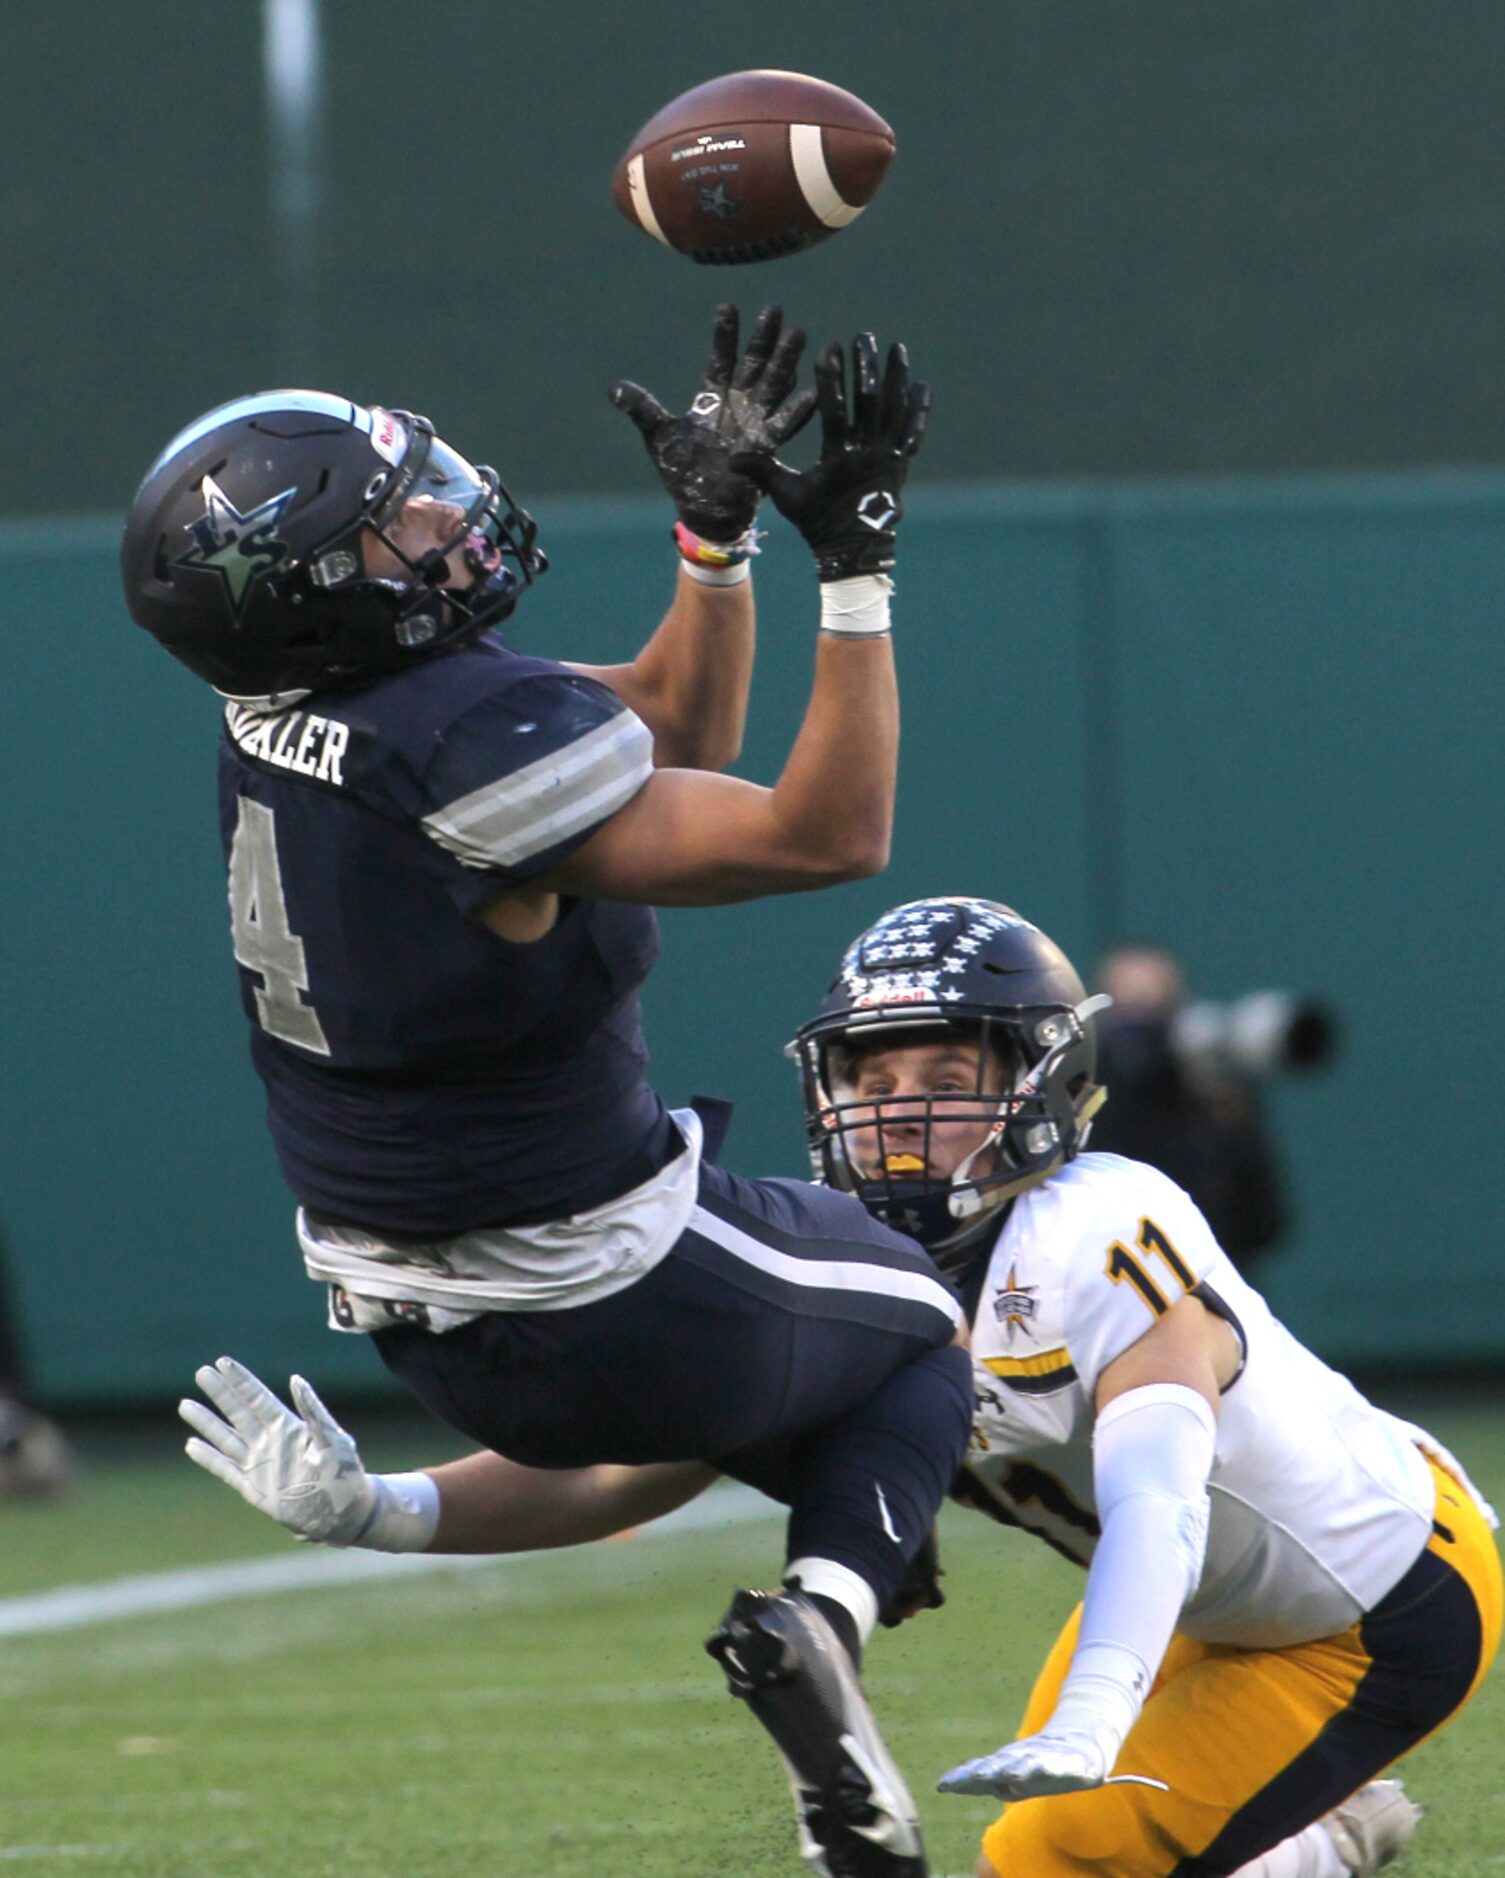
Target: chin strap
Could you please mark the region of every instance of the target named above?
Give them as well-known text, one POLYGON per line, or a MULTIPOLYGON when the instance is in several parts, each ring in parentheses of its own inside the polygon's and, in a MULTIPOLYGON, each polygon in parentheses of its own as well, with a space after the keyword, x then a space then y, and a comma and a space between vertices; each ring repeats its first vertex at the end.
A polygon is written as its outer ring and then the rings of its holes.
MULTIPOLYGON (((978 1156, 998 1145, 1006 1129, 1011 1103, 1037 1095, 1049 1078, 1052 1065, 1062 1051, 1078 1040, 1069 1034, 1057 1039, 1034 1066, 1021 1074, 999 1105, 998 1118, 987 1137, 959 1164, 950 1177, 954 1188, 967 1181, 978 1156)), ((1005 1183, 982 1194, 975 1191, 952 1192, 947 1208, 957 1220, 970 1220, 1000 1202, 1038 1185, 1059 1169, 1065 1158, 1065 1147, 1045 1165, 1022 1174, 1017 1181, 1005 1183)), ((1098 1084, 1085 1099, 1076 1116, 1076 1146, 1080 1146, 1089 1125, 1108 1097, 1106 1088, 1098 1084)), ((1079 1035, 1087 1020, 1115 1002, 1109 994, 1099 993, 1085 999, 1071 1010, 1079 1035)), ((1056 1127, 1048 1118, 1032 1126, 1056 1127)))

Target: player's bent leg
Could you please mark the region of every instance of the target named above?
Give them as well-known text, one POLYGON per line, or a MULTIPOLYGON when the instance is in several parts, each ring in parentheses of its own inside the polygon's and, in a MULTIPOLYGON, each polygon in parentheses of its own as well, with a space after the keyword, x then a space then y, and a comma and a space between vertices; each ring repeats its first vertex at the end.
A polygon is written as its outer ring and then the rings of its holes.
MULTIPOLYGON (((1436 1467, 1438 1491, 1433 1537, 1410 1570, 1350 1632, 1320 1648, 1355 1642, 1365 1665, 1354 1691, 1311 1744, 1237 1810, 1190 1871, 1193 1878, 1238 1870, 1268 1848, 1324 1815, 1333 1841, 1362 1855, 1385 1853, 1384 1835, 1366 1836, 1348 1826, 1363 1819, 1358 1795, 1371 1784, 1398 1792, 1398 1783, 1376 1783, 1373 1777, 1447 1723, 1471 1699, 1499 1646, 1502 1591, 1500 1560, 1491 1532, 1476 1504, 1436 1467)), ((1271 1661, 1302 1653, 1271 1653, 1271 1661)), ((1401 1795, 1396 1811, 1409 1806, 1401 1795)))
POLYGON ((897 1605, 907 1565, 924 1541, 967 1444, 972 1405, 969 1358, 955 1345, 922 1354, 887 1379, 868 1399, 822 1429, 729 1464, 730 1470, 767 1481, 781 1470, 791 1508, 789 1580, 781 1593, 739 1592, 708 1647, 725 1668, 731 1692, 745 1701, 775 1741, 791 1781, 803 1855, 822 1878, 920 1878, 927 1871, 914 1803, 863 1696, 857 1672, 860 1650, 879 1613, 897 1605))
POLYGON ((787 1539, 789 1571, 798 1571, 807 1590, 828 1594, 845 1604, 839 1578, 829 1586, 811 1576, 810 1561, 832 1562, 871 1586, 877 1609, 858 1621, 859 1640, 864 1640, 877 1613, 888 1615, 897 1603, 908 1566, 926 1538, 966 1452, 973 1410, 970 1358, 954 1346, 921 1355, 888 1378, 868 1399, 797 1443, 791 1451, 792 1473, 786 1498, 791 1508, 787 1539))
POLYGON ((1233 1878, 1372 1878, 1400 1856, 1421 1818, 1421 1809, 1408 1799, 1398 1779, 1371 1781, 1325 1816, 1239 1869, 1233 1878))
POLYGON ((796 1802, 802 1855, 821 1878, 924 1878, 927 1871, 915 1807, 906 1785, 877 1728, 844 1644, 810 1597, 788 1588, 779 1592, 739 1591, 706 1647, 725 1669, 731 1694, 745 1701, 773 1739, 786 1767, 796 1802))
MULTIPOLYGON (((1166 1790, 1136 1785, 1115 1786, 1010 1805, 985 1835, 983 1851, 1000 1878, 1197 1878, 1233 1872, 1243 1860, 1310 1822, 1316 1811, 1292 1819, 1230 1863, 1203 1862, 1207 1850, 1252 1801, 1308 1749, 1357 1690, 1369 1662, 1354 1630, 1299 1651, 1255 1652, 1219 1648, 1176 1636, 1152 1693, 1117 1762, 1117 1771, 1162 1780, 1166 1790)), ((1032 1695, 1027 1725, 1038 1705, 1054 1699, 1047 1670, 1069 1659, 1070 1621, 1032 1695)))
POLYGON ((794 1792, 802 1853, 824 1878, 923 1878, 926 1868, 915 1806, 863 1696, 857 1672, 861 1648, 879 1614, 898 1607, 908 1565, 920 1549, 965 1452, 972 1413, 970 1362, 964 1349, 952 1345, 922 1353, 891 1375, 865 1400, 822 1428, 722 1463, 730 1472, 780 1485, 791 1506, 787 1584, 780 1593, 739 1592, 708 1647, 725 1667, 731 1692, 745 1701, 776 1743, 794 1792))
MULTIPOLYGON (((1175 1637, 1151 1696, 1117 1763, 1117 1770, 1165 1780, 1169 1792, 1131 1785, 1010 1806, 984 1838, 985 1857, 999 1878, 1086 1878, 1088 1872, 1121 1878, 1219 1878, 1251 1868, 1263 1878, 1330 1878, 1334 1849, 1344 1870, 1367 1874, 1394 1859, 1415 1826, 1415 1814, 1395 1783, 1374 1777, 1445 1723, 1470 1699, 1498 1648, 1505 1591, 1493 1535, 1469 1497, 1439 1469, 1434 1537, 1411 1570, 1365 1618, 1338 1636, 1284 1650, 1235 1650, 1175 1637), (1363 1830, 1376 1790, 1391 1795, 1385 1825, 1363 1830)), ((1030 1732, 1053 1705, 1074 1636, 1069 1623, 1038 1680, 1024 1724, 1030 1732)))

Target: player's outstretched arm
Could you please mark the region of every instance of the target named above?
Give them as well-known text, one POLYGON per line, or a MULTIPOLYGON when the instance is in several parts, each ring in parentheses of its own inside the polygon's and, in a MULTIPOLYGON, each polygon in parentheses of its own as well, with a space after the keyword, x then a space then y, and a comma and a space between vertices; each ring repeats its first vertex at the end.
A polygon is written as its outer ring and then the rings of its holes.
POLYGON ((875 874, 886 862, 892 823, 898 748, 898 700, 889 633, 890 572, 908 467, 924 436, 930 405, 929 387, 911 382, 904 348, 893 346, 881 377, 874 338, 862 334, 853 345, 851 392, 840 347, 824 352, 816 371, 822 438, 820 458, 803 472, 761 455, 736 455, 734 468, 765 488, 816 554, 821 581, 821 628, 811 694, 799 734, 776 784, 770 789, 729 778, 662 769, 544 884, 558 891, 669 905, 719 904, 875 874))
POLYGON ((761 490, 743 473, 732 468, 733 457, 771 457, 805 424, 815 407, 815 392, 795 389, 805 333, 785 324, 779 306, 764 307, 741 349, 737 308, 727 303, 718 308, 709 360, 698 394, 685 412, 674 416, 640 386, 623 380, 612 387, 611 400, 633 420, 676 510, 674 537, 681 561, 674 599, 657 630, 631 664, 579 668, 609 684, 653 731, 658 766, 718 770, 733 762, 740 750, 754 653, 754 607, 750 571, 757 544, 753 528, 761 490))
MULTIPOLYGON (((1186 1600, 1198 1582, 1205 1554, 1209 1509, 1207 1486, 1214 1456, 1220 1383, 1230 1380, 1238 1362, 1226 1328, 1193 1297, 1183 1299, 1102 1373, 1096 1394, 1093 1488, 1102 1531, 1090 1566, 1077 1644, 1055 1708, 1044 1729, 949 1771, 938 1783, 940 1792, 989 1795, 1010 1801, 1097 1787, 1111 1778, 1121 1749, 1145 1702, 1186 1600)), ((1128 1771, 1118 1779, 1143 1778, 1128 1771)))
POLYGON ((390 1551, 504 1553, 584 1543, 658 1517, 699 1493, 716 1478, 715 1470, 693 1463, 637 1468, 608 1466, 556 1471, 529 1468, 487 1451, 410 1475, 371 1475, 363 1466, 355 1443, 300 1376, 290 1382, 295 1413, 243 1365, 225 1356, 195 1374, 213 1409, 192 1398, 179 1403, 179 1413, 195 1432, 185 1445, 189 1457, 301 1540, 390 1551))
POLYGON ((575 1545, 607 1537, 658 1518, 695 1497, 719 1477, 715 1469, 697 1462, 634 1466, 603 1464, 575 1469, 547 1470, 529 1468, 488 1450, 428 1470, 440 1493, 439 1524, 429 1551, 451 1553, 515 1552, 575 1545))

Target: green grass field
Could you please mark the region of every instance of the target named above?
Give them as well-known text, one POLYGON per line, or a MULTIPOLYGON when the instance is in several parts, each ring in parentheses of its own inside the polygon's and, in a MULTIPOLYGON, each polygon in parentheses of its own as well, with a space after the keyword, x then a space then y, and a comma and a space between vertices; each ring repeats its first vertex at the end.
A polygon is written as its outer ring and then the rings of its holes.
MULTIPOLYGON (((0 1863, 27 1872, 101 1872, 128 1878, 469 1878, 545 1878, 594 1870, 635 1878, 798 1873, 784 1781, 760 1732, 727 1697, 700 1643, 735 1583, 769 1579, 779 1563, 777 1511, 765 1519, 691 1534, 647 1533, 629 1541, 398 1580, 255 1597, 42 1634, 0 1636, 0 1863)), ((948 1607, 875 1641, 868 1686, 920 1800, 935 1873, 970 1874, 990 1803, 935 1796, 934 1775, 1007 1736, 1037 1661, 1077 1593, 1078 1575, 1043 1546, 953 1509, 943 1522, 948 1607)), ((72 1497, 49 1507, 0 1506, 0 1620, 14 1598, 51 1587, 249 1557, 304 1555, 183 1460, 166 1428, 142 1451, 93 1460, 72 1497)), ((1505 1673, 1499 1673, 1452 1728, 1411 1758, 1404 1777, 1429 1814, 1401 1868, 1404 1878, 1473 1878, 1505 1868, 1505 1673)), ((1505 1504, 1505 1410, 1407 1403, 1465 1458, 1486 1490, 1505 1504)), ((437 1458, 427 1437, 367 1445, 376 1466, 437 1458)))

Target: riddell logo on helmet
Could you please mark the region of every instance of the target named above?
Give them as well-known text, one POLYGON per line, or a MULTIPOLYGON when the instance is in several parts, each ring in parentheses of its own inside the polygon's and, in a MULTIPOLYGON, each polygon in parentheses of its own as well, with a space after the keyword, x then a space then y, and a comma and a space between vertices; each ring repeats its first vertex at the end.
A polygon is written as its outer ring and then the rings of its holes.
POLYGON ((400 461, 406 441, 406 432, 404 427, 392 413, 378 407, 371 409, 371 443, 377 454, 390 464, 396 466, 400 461))
POLYGON ((884 986, 868 991, 853 1000, 854 1007, 859 1008, 896 1004, 934 1001, 934 991, 921 986, 884 986))

